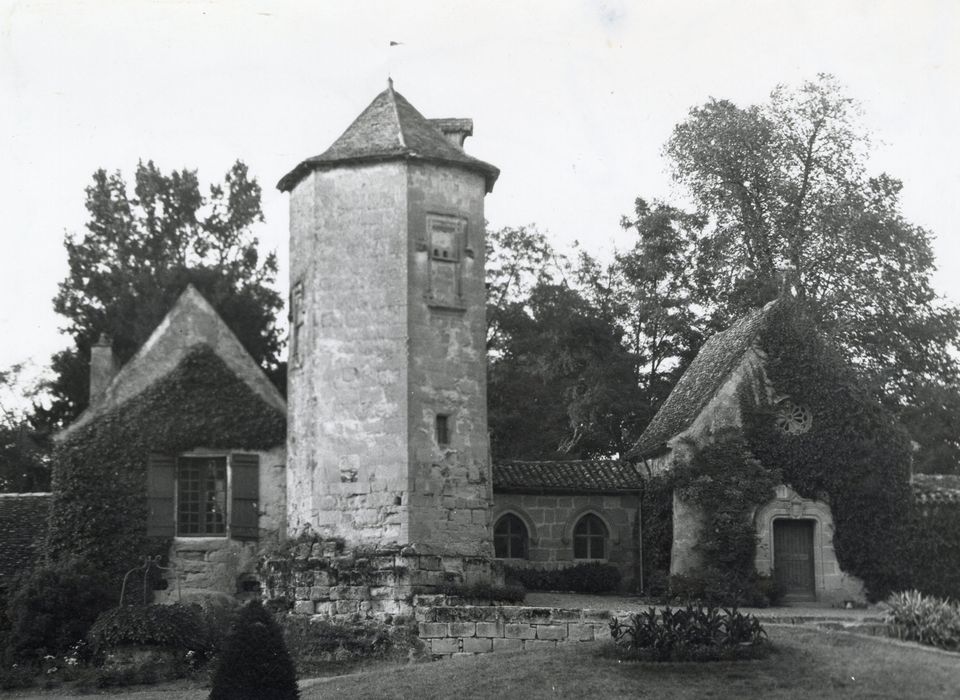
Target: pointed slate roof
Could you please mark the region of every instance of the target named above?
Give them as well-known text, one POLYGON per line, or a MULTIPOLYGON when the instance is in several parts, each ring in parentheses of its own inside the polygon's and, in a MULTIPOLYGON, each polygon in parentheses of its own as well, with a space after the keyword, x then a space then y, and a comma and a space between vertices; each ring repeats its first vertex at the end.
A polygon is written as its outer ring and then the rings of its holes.
POLYGON ((284 192, 292 190, 300 180, 313 170, 332 168, 344 164, 378 162, 393 160, 417 160, 458 166, 481 173, 485 176, 487 192, 491 192, 500 170, 494 166, 469 155, 448 140, 436 125, 422 115, 400 94, 393 89, 393 83, 389 81, 388 88, 379 94, 334 143, 322 154, 304 160, 277 182, 277 188, 284 192))
POLYGON ((687 429, 726 381, 729 375, 740 363, 769 318, 778 300, 774 300, 740 318, 725 330, 717 333, 708 339, 634 446, 626 453, 625 458, 643 458, 661 451, 667 441, 687 429))
POLYGON ((264 402, 285 414, 287 402, 215 310, 191 283, 141 348, 116 374, 103 392, 73 423, 56 435, 56 442, 62 442, 82 426, 135 397, 174 370, 188 353, 198 345, 208 345, 236 376, 247 384, 264 402))
POLYGON ((493 463, 493 486, 495 491, 531 491, 596 492, 613 492, 641 489, 642 481, 640 474, 628 461, 596 459, 592 460, 549 461, 509 461, 493 463))

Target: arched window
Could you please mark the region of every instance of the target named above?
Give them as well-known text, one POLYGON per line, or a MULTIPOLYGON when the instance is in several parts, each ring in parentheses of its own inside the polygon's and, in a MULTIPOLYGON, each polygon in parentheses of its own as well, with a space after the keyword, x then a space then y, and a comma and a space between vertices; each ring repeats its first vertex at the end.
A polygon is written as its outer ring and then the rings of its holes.
POLYGON ((526 559, 528 548, 528 534, 526 526, 520 518, 514 514, 508 513, 498 519, 494 528, 494 536, 495 554, 496 558, 515 559, 526 559))
POLYGON ((602 520, 596 514, 588 513, 581 518, 576 524, 573 532, 574 552, 574 559, 604 559, 606 552, 607 529, 602 520))

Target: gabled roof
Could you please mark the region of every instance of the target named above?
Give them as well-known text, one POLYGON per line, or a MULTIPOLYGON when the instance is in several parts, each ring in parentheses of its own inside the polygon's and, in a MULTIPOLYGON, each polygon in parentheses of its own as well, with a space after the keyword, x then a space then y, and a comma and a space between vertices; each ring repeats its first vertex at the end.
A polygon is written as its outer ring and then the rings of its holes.
POLYGON ((171 309, 141 348, 116 374, 103 392, 72 424, 55 436, 56 442, 62 442, 82 426, 133 398, 173 371, 192 349, 199 345, 209 346, 225 363, 229 369, 269 405, 286 414, 286 401, 216 311, 191 283, 185 290, 171 309))
POLYGON ((393 89, 391 80, 388 88, 379 94, 334 143, 322 154, 304 160, 282 178, 276 186, 282 191, 289 191, 312 170, 331 168, 343 164, 377 162, 389 160, 419 160, 464 167, 481 173, 485 176, 487 192, 491 191, 499 173, 499 169, 466 153, 447 139, 437 126, 418 112, 404 97, 393 89))
POLYGON ((914 474, 912 480, 912 485, 915 501, 924 504, 955 504, 960 505, 960 475, 938 474, 914 474))
POLYGON ((30 568, 39 561, 42 555, 42 544, 46 536, 48 519, 52 497, 50 493, 13 493, 0 495, 0 583, 7 583, 15 575, 30 568))
POLYGON ((493 488, 497 491, 524 491, 605 492, 641 489, 642 481, 640 474, 630 463, 624 461, 598 459, 594 460, 549 461, 510 461, 493 463, 493 488))
POLYGON ((740 318, 724 331, 717 333, 708 339, 637 442, 626 454, 627 458, 647 457, 660 451, 668 440, 690 427, 698 415, 725 382, 730 374, 740 363, 769 318, 778 300, 774 300, 740 318))

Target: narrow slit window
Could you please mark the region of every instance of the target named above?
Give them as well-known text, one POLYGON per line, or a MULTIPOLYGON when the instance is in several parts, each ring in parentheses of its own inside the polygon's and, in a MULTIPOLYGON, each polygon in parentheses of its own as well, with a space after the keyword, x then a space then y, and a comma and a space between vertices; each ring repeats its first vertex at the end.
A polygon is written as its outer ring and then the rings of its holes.
POLYGON ((435 435, 438 446, 444 447, 450 445, 449 416, 437 413, 435 423, 435 435))

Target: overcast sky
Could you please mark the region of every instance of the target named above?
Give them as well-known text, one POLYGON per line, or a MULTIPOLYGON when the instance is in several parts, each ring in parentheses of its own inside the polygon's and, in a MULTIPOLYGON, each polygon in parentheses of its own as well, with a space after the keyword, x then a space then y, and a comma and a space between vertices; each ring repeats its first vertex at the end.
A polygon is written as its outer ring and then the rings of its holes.
POLYGON ((561 247, 577 239, 590 251, 610 250, 635 196, 670 198, 673 193, 661 151, 673 125, 711 96, 748 104, 764 100, 776 83, 796 84, 821 72, 834 73, 861 105, 878 145, 869 168, 904 180, 903 207, 908 218, 935 233, 939 292, 960 302, 960 95, 960 1, 795 0, 467 2, 226 2, 0 1, 0 370, 22 359, 41 364, 66 343, 50 301, 66 271, 63 233, 81 231, 85 221, 84 190, 97 167, 132 175, 138 159, 153 159, 162 169, 197 168, 202 182, 221 178, 235 159, 243 159, 264 187, 265 225, 257 231, 263 245, 281 256, 281 290, 286 297, 287 198, 274 183, 300 160, 325 150, 393 76, 396 89, 427 117, 472 117, 476 135, 465 143, 468 152, 500 167, 502 174, 486 205, 491 227, 535 223, 561 247))

